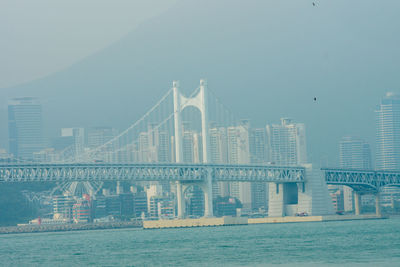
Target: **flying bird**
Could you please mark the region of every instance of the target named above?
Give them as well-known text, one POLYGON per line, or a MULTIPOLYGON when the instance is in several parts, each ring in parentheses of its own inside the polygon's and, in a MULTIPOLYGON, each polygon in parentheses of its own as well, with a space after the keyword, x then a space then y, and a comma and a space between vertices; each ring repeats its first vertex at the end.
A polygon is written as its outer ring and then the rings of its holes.
POLYGON ((315 2, 312 2, 312 5, 315 6, 316 6, 315 2))
POLYGON ((317 98, 315 96, 314 98, 314 102, 316 102, 317 98))

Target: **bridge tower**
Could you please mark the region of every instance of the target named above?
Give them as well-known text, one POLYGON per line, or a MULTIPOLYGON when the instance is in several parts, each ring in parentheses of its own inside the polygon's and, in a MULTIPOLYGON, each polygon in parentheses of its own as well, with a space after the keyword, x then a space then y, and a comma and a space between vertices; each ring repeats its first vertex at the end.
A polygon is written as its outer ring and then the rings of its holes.
POLYGON ((208 121, 207 102, 207 98, 206 91, 207 85, 206 81, 202 79, 200 82, 200 86, 199 91, 196 95, 191 98, 188 98, 182 95, 179 90, 179 82, 174 80, 173 84, 174 104, 174 116, 175 138, 176 162, 178 163, 182 162, 183 155, 182 148, 182 131, 183 129, 182 124, 181 113, 184 108, 191 106, 196 108, 200 111, 201 115, 202 137, 203 163, 208 163, 208 150, 209 146, 208 131, 208 121))
MULTIPOLYGON (((174 120, 175 142, 175 159, 177 163, 182 163, 183 159, 183 148, 182 144, 183 140, 182 138, 183 132, 181 113, 185 108, 191 106, 197 108, 200 112, 201 115, 202 141, 203 163, 209 163, 209 148, 208 127, 209 123, 208 121, 207 98, 207 82, 203 78, 200 82, 199 91, 195 96, 188 98, 181 94, 179 90, 179 81, 173 81, 174 120)), ((206 217, 213 217, 212 196, 212 181, 211 172, 209 169, 206 181, 199 185, 202 189, 204 193, 205 206, 205 210, 204 212, 206 217)), ((183 194, 188 185, 183 185, 182 182, 177 182, 178 217, 183 219, 185 212, 184 198, 183 194)))

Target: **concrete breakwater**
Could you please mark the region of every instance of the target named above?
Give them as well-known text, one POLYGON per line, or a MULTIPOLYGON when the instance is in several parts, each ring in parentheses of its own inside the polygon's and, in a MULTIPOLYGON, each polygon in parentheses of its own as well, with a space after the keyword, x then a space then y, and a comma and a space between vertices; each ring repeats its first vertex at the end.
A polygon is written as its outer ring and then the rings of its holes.
POLYGON ((248 218, 248 224, 252 224, 279 223, 283 223, 306 222, 315 222, 338 221, 357 220, 380 219, 385 219, 386 217, 380 215, 370 214, 364 215, 337 215, 315 216, 298 216, 276 217, 254 218, 248 218))
POLYGON ((0 227, 0 234, 30 233, 51 232, 71 231, 90 230, 112 229, 129 228, 157 229, 164 228, 176 228, 199 227, 224 226, 235 225, 265 224, 274 223, 319 222, 334 221, 355 220, 384 219, 388 217, 370 214, 372 215, 340 215, 318 216, 290 217, 292 216, 282 217, 272 217, 258 218, 236 217, 207 218, 189 219, 161 220, 156 220, 128 222, 86 223, 88 224, 65 224, 43 225, 30 225, 3 227, 0 227))
POLYGON ((284 217, 272 217, 258 218, 236 217, 209 218, 189 219, 163 220, 143 221, 143 228, 146 229, 175 228, 200 227, 220 226, 239 225, 261 224, 276 223, 285 223, 308 222, 340 221, 351 220, 385 219, 385 217, 378 215, 329 215, 327 216, 304 216, 302 217, 298 216, 294 217, 290 216, 284 217))
POLYGON ((248 219, 244 217, 221 217, 219 218, 209 218, 187 219, 165 220, 157 220, 143 221, 143 229, 169 228, 175 228, 198 227, 216 226, 239 225, 248 225, 248 219))
POLYGON ((69 231, 92 230, 110 229, 129 228, 142 228, 142 222, 106 222, 104 223, 97 223, 75 224, 71 224, 35 225, 12 226, 6 227, 0 227, 0 234, 5 234, 26 233, 52 232, 69 231))

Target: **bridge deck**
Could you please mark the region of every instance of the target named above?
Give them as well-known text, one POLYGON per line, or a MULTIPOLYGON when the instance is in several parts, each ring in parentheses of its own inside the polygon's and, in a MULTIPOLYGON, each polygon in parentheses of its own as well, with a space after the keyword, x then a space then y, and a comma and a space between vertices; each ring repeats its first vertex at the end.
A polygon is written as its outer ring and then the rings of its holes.
POLYGON ((370 170, 350 169, 324 168, 321 170, 325 172, 325 180, 327 184, 347 185, 358 191, 375 192, 380 190, 380 188, 387 186, 400 186, 400 171, 392 171, 370 170))
POLYGON ((217 181, 284 182, 303 182, 305 179, 305 167, 287 167, 268 165, 227 165, 205 164, 127 164, 105 163, 92 163, 90 164, 14 164, 0 165, 0 182, 35 182, 88 181, 121 181, 125 180, 146 181, 204 181, 209 175, 217 181))

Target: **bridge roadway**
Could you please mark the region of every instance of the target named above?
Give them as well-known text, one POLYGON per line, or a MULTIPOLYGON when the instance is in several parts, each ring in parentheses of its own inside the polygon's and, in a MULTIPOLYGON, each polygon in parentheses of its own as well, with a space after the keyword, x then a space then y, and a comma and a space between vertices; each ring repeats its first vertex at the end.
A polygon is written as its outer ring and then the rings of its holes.
POLYGON ((344 185, 348 186, 354 189, 355 191, 363 193, 375 193, 379 192, 382 187, 389 186, 400 186, 400 171, 383 171, 369 170, 347 169, 323 168, 321 169, 325 174, 325 180, 327 184, 331 184, 344 185))
POLYGON ((380 207, 380 199, 379 194, 382 188, 388 186, 400 186, 400 171, 384 171, 368 170, 346 169, 338 169, 324 168, 320 169, 325 173, 325 180, 327 184, 341 185, 345 185, 350 187, 354 190, 354 194, 355 214, 359 215, 361 211, 361 200, 360 196, 363 194, 374 194, 375 196, 376 213, 379 215, 381 214, 380 207))
POLYGON ((10 164, 0 165, 0 182, 48 182, 81 181, 163 181, 199 182, 206 181, 210 176, 212 180, 221 181, 232 181, 265 182, 288 183, 299 183, 305 181, 305 167, 286 167, 270 165, 228 165, 206 164, 128 164, 106 163, 74 164, 48 164, 40 163, 38 164, 10 164))

